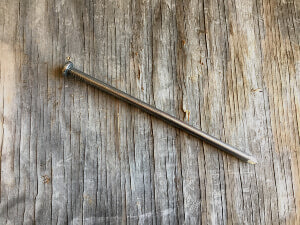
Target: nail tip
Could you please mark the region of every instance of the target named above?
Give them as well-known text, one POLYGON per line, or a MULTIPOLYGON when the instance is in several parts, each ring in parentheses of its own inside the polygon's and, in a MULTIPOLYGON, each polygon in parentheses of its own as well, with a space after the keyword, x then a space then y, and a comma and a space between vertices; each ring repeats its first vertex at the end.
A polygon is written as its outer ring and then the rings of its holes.
POLYGON ((249 164, 253 164, 253 165, 258 163, 258 162, 254 157, 250 157, 252 158, 247 161, 249 164))

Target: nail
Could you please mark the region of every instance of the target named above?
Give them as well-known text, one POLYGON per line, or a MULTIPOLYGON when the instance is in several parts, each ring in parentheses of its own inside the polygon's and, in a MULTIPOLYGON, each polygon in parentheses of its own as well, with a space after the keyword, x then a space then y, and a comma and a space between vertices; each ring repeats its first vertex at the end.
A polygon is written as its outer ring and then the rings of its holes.
POLYGON ((113 87, 85 73, 74 68, 72 61, 68 61, 64 66, 62 72, 63 76, 71 75, 75 77, 79 78, 89 84, 105 92, 114 96, 119 99, 124 101, 168 123, 173 126, 178 128, 210 144, 223 151, 236 157, 245 162, 252 164, 256 164, 257 162, 255 158, 247 153, 243 152, 232 146, 223 142, 220 140, 198 129, 193 127, 174 117, 134 97, 129 95, 124 92, 113 87))

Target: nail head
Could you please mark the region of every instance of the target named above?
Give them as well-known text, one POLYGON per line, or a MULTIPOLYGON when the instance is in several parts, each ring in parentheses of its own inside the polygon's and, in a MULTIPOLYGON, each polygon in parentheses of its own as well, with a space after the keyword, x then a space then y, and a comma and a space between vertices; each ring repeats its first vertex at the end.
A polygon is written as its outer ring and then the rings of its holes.
POLYGON ((62 75, 66 76, 67 75, 69 70, 73 68, 73 63, 71 61, 67 61, 69 62, 66 62, 62 70, 62 75))

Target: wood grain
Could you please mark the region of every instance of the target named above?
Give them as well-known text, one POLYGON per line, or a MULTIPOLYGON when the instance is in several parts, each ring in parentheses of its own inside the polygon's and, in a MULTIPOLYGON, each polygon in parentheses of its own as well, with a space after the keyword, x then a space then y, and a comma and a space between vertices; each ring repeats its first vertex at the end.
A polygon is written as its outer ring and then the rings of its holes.
POLYGON ((191 0, 184 1, 164 0, 83 1, 57 0, 3 0, 0 4, 0 77, 0 224, 291 224, 300 224, 300 48, 300 3, 294 0, 241 1, 191 0), (61 68, 68 55, 78 68, 200 129, 257 157, 259 163, 253 166, 244 163, 187 134, 176 129, 96 89, 73 78, 61 76, 61 68))

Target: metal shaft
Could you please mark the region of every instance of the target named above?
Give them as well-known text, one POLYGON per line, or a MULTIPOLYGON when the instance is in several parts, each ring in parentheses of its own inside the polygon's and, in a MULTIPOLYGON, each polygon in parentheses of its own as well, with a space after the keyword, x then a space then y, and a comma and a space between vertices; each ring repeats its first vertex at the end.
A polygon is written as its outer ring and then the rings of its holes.
POLYGON ((210 135, 185 123, 170 115, 136 98, 129 95, 124 92, 117 89, 97 79, 74 68, 73 63, 69 61, 63 66, 63 75, 72 75, 79 78, 84 81, 98 88, 103 91, 112 95, 130 104, 135 106, 144 111, 156 117, 161 119, 170 124, 194 136, 199 138, 204 141, 244 161, 253 164, 257 163, 256 159, 248 154, 241 151, 234 147, 229 145, 210 135))

